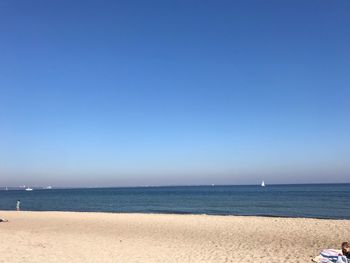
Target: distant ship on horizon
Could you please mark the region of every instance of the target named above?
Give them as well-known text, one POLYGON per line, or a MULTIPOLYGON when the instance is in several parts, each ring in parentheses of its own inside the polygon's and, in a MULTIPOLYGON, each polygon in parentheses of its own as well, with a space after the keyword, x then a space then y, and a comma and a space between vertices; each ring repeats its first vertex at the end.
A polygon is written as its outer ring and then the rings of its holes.
POLYGON ((33 189, 29 187, 25 188, 25 191, 33 191, 33 189))

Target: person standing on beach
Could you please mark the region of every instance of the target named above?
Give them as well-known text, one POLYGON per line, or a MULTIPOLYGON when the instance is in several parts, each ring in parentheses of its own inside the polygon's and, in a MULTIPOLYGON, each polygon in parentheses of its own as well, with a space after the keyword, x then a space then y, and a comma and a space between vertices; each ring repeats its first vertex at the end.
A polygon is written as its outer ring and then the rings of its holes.
POLYGON ((20 211, 20 200, 17 200, 16 206, 16 210, 19 211, 20 211))

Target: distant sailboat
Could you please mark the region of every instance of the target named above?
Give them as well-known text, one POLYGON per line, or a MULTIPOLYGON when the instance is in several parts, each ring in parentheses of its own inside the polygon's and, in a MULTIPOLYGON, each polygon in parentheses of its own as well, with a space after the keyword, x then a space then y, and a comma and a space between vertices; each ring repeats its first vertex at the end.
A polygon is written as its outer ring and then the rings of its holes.
POLYGON ((265 183, 266 182, 262 181, 261 186, 264 187, 265 187, 265 183))

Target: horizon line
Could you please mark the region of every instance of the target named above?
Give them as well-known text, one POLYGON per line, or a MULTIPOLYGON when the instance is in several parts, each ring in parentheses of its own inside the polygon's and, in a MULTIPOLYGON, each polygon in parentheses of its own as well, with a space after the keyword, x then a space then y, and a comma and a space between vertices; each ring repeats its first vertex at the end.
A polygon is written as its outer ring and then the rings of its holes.
MULTIPOLYGON (((261 186, 258 182, 257 184, 182 184, 160 185, 142 185, 120 186, 60 186, 56 187, 54 186, 50 189, 45 188, 48 186, 30 186, 31 188, 38 190, 42 190, 65 189, 99 189, 122 188, 155 188, 160 187, 158 188, 165 187, 196 187, 207 186, 214 187, 237 186, 261 186)), ((294 185, 333 185, 350 184, 350 182, 339 182, 333 183, 328 183, 276 183, 266 184, 266 186, 273 186, 294 185)), ((0 186, 0 191, 6 191, 5 188, 13 188, 7 190, 17 190, 24 189, 29 186, 23 187, 24 186, 0 186)))

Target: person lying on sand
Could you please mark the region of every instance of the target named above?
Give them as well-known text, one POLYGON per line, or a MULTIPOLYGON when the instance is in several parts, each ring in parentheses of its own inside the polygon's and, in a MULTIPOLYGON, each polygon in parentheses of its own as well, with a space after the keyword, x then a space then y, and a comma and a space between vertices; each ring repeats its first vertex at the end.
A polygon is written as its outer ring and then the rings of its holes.
POLYGON ((1 219, 0 217, 0 222, 8 222, 8 220, 6 219, 1 219))
POLYGON ((347 257, 349 260, 350 258, 350 247, 349 242, 343 242, 341 246, 343 255, 347 257))
POLYGON ((341 245, 341 250, 333 249, 325 249, 321 251, 320 255, 319 255, 312 259, 313 262, 322 263, 350 263, 350 246, 349 242, 343 242, 341 245))

